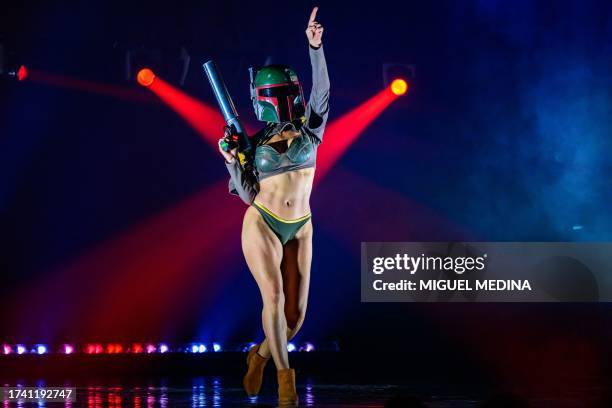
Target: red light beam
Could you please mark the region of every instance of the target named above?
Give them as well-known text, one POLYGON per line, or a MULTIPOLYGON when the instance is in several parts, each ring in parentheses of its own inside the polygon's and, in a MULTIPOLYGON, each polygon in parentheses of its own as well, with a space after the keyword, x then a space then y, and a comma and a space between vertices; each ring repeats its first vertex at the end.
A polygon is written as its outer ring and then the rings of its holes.
POLYGON ((38 281, 30 281, 5 300, 6 310, 0 310, 0 317, 19 334, 54 339, 63 327, 71 327, 87 338, 104 338, 116 335, 142 338, 161 335, 164 329, 171 330, 195 310, 199 311, 214 300, 219 288, 232 281, 233 277, 224 267, 228 258, 236 256, 235 251, 239 244, 242 204, 239 200, 228 197, 226 179, 206 188, 180 203, 127 229, 123 233, 99 243, 68 263, 51 269, 38 281), (45 325, 34 327, 25 323, 36 317, 45 321, 45 325))
POLYGON ((160 99, 180 116, 201 136, 208 142, 216 147, 219 138, 223 136, 223 129, 225 122, 220 113, 215 109, 185 93, 166 82, 159 77, 155 77, 154 81, 147 88, 156 94, 160 99))
POLYGON ((352 110, 334 121, 328 126, 325 132, 325 141, 322 145, 317 160, 316 182, 322 179, 325 175, 357 138, 398 96, 393 93, 390 88, 386 88, 381 91, 352 110))
POLYGON ((30 82, 70 89, 78 91, 87 92, 104 95, 121 99, 132 100, 142 102, 153 102, 156 100, 145 92, 140 90, 136 90, 111 84, 97 82, 36 70, 28 69, 23 66, 19 71, 19 80, 22 81, 26 79, 30 82))

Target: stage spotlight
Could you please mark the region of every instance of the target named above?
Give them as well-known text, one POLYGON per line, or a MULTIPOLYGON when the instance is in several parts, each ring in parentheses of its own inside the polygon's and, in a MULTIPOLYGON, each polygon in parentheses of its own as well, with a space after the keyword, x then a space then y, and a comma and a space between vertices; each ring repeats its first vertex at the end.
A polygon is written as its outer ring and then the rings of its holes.
POLYGON ((85 352, 88 354, 101 354, 104 350, 103 346, 101 344, 91 343, 89 344, 87 344, 85 348, 85 352))
POLYGON ((214 352, 218 352, 222 350, 222 348, 220 344, 218 343, 213 343, 213 350, 214 352))
POLYGON ((6 76, 14 78, 20 81, 26 79, 28 75, 28 71, 24 65, 20 65, 21 57, 10 47, 5 48, 4 44, 0 42, 0 76, 6 76))
POLYGON ((399 96, 405 94, 408 89, 408 84, 412 85, 414 83, 416 76, 416 69, 414 65, 402 63, 383 63, 383 85, 390 88, 394 95, 399 96))
POLYGON ((26 79, 28 75, 28 71, 26 67, 23 65, 21 65, 17 71, 17 77, 18 81, 22 81, 26 79))
POLYGON ((134 343, 131 348, 131 352, 135 354, 140 354, 144 352, 144 348, 143 348, 142 344, 138 343, 134 343))
POLYGON ((300 347, 299 351, 302 352, 311 352, 315 350, 314 344, 307 342, 300 347))
POLYGON ((292 352, 296 351, 297 348, 296 347, 294 343, 288 343, 287 346, 287 350, 288 352, 292 352))
POLYGON ((207 347, 203 344, 199 343, 195 343, 197 344, 192 344, 191 348, 191 352, 194 353, 203 353, 207 351, 207 347))
POLYGON ((12 69, 10 69, 5 73, 9 76, 7 77, 15 78, 19 81, 23 81, 24 80, 28 77, 29 73, 28 69, 23 65, 19 66, 12 69))
POLYGON ((109 354, 115 354, 122 353, 123 351, 123 347, 121 344, 113 343, 112 344, 108 344, 106 348, 106 353, 109 354))
POLYGON ((137 46, 126 50, 125 57, 125 80, 132 81, 134 77, 138 77, 142 68, 148 68, 155 71, 163 77, 183 87, 189 68, 190 62, 190 56, 186 49, 182 46, 178 47, 173 46, 161 48, 149 48, 141 46, 137 46))
POLYGON ((147 344, 145 347, 146 353, 150 354, 156 352, 156 346, 152 344, 147 344))
POLYGON ((39 355, 46 354, 48 350, 46 345, 41 344, 36 344, 34 350, 32 351, 39 355))
POLYGON ((12 353, 13 351, 12 347, 8 344, 3 344, 2 348, 3 354, 7 355, 12 353))
POLYGON ((153 83, 155 79, 155 75, 152 70, 151 70, 147 68, 140 69, 137 75, 137 82, 141 85, 147 87, 153 84, 153 83))
POLYGON ((403 95, 407 92, 408 88, 408 84, 405 79, 398 78, 393 80, 390 86, 391 91, 396 95, 399 96, 403 95))
POLYGON ((73 346, 69 344, 64 344, 62 348, 64 354, 72 354, 74 351, 74 346, 73 346))
POLYGON ((169 349, 167 345, 163 343, 159 345, 158 350, 161 353, 165 353, 169 351, 169 349))
POLYGON ((16 345, 16 351, 19 355, 27 353, 27 350, 25 346, 20 344, 18 345, 16 345))

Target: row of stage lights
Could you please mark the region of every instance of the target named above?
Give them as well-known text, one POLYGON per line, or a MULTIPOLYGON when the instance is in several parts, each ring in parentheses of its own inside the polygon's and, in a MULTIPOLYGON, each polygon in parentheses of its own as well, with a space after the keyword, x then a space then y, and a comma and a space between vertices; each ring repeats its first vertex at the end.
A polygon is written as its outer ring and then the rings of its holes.
MULTIPOLYGON (((151 86, 154 82, 156 77, 155 73, 149 68, 143 68, 138 71, 137 76, 137 82, 141 85, 145 87, 151 86)), ((408 84, 406 80, 401 78, 396 78, 391 83, 389 87, 392 93, 398 96, 404 95, 408 90, 408 84)))
MULTIPOLYGON (((155 80, 156 76, 152 70, 148 68, 142 68, 137 74, 137 82, 144 87, 148 87, 152 85, 155 80)), ((408 90, 408 84, 406 80, 401 78, 396 78, 391 83, 389 87, 393 94, 400 96, 405 94, 408 90)), ((29 73, 27 69, 23 64, 15 71, 8 74, 15 77, 20 81, 27 79, 29 73)))
MULTIPOLYGON (((134 343, 128 346, 117 343, 102 344, 100 343, 90 343, 81 347, 71 344, 64 344, 56 349, 52 349, 44 344, 36 344, 30 347, 23 344, 2 344, 1 354, 5 355, 18 354, 16 355, 31 354, 37 355, 56 354, 62 354, 66 355, 77 354, 145 354, 186 353, 198 354, 210 352, 235 351, 240 351, 245 352, 257 343, 249 343, 236 348, 225 350, 220 343, 214 343, 210 344, 200 343, 191 343, 175 347, 171 347, 165 343, 134 343)), ((308 342, 298 345, 290 342, 287 346, 288 352, 310 352, 315 351, 314 345, 308 342)))

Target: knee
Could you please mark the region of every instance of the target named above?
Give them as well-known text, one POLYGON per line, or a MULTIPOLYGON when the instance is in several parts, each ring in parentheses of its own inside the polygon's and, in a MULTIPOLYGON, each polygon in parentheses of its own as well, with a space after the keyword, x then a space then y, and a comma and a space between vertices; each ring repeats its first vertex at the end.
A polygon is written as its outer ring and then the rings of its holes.
POLYGON ((271 281, 266 283, 265 287, 262 291, 262 295, 264 306, 275 308, 275 309, 284 307, 285 300, 284 295, 282 288, 282 283, 278 282, 271 281))

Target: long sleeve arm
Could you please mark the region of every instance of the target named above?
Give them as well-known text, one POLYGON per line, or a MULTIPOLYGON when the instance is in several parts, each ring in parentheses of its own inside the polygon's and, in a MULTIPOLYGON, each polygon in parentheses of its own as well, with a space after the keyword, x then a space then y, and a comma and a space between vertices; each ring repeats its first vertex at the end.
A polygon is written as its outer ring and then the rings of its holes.
POLYGON ((321 143, 327 121, 329 112, 329 104, 330 84, 325 57, 322 44, 319 48, 314 48, 309 45, 309 52, 312 69, 312 78, 313 84, 308 104, 306 110, 306 121, 305 126, 311 134, 317 138, 321 143))
POLYGON ((239 164, 237 159, 232 163, 226 163, 226 167, 230 175, 229 188, 229 192, 238 196, 248 205, 252 204, 258 192, 259 187, 254 175, 247 173, 239 164))

